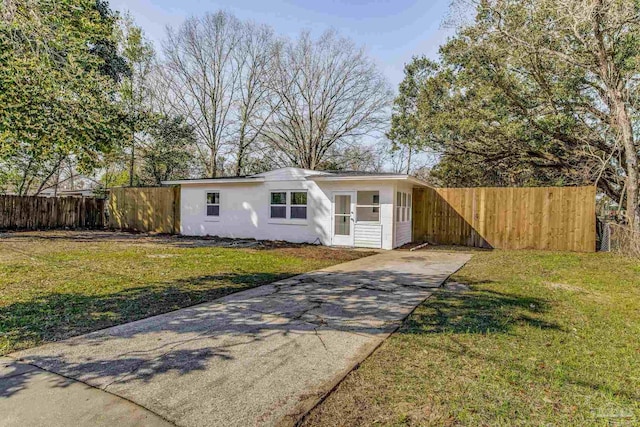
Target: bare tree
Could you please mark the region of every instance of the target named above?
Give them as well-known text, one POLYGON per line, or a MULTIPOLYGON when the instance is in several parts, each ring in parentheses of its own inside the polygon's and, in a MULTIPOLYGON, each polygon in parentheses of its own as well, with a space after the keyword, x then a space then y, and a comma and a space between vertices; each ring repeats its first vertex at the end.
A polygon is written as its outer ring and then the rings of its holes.
POLYGON ((270 27, 249 22, 243 24, 238 45, 233 54, 237 84, 237 103, 234 116, 236 117, 237 137, 235 151, 236 161, 234 171, 235 175, 240 176, 244 171, 246 162, 249 151, 259 138, 265 126, 272 116, 275 109, 279 108, 279 104, 270 101, 273 93, 268 83, 273 70, 273 63, 272 58, 276 44, 274 33, 270 27))
POLYGON ((231 112, 234 104, 237 74, 234 68, 233 56, 240 40, 241 24, 234 16, 222 11, 214 14, 207 14, 202 17, 193 17, 186 20, 177 30, 167 29, 167 38, 163 46, 166 60, 162 67, 170 94, 168 99, 175 113, 185 117, 194 128, 201 144, 198 148, 198 154, 208 176, 215 177, 219 171, 218 158, 221 148, 226 142, 231 130, 232 121, 231 112))
POLYGON ((346 139, 357 139, 380 129, 388 120, 388 110, 391 94, 388 84, 364 50, 356 47, 352 41, 338 36, 330 30, 315 41, 306 31, 294 42, 283 43, 278 49, 271 84, 276 96, 270 101, 277 104, 273 117, 265 127, 263 134, 267 142, 283 153, 291 164, 310 169, 317 169, 328 152, 335 144, 346 139))

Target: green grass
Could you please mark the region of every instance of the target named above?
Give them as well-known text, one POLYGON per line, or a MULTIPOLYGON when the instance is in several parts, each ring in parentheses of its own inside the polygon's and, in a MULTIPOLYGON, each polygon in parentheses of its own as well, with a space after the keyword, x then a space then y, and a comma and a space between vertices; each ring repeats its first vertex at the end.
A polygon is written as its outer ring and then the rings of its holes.
POLYGON ((13 233, 0 237, 0 355, 16 350, 189 306, 307 271, 362 257, 368 253, 311 246, 274 247, 269 249, 235 249, 211 247, 211 241, 164 238, 139 237, 120 233, 84 233, 50 232, 46 233, 13 233))
POLYGON ((640 425, 640 262, 608 254, 578 254, 529 251, 475 252, 474 258, 450 280, 470 284, 471 291, 460 293, 438 291, 412 314, 401 330, 388 340, 338 387, 307 419, 306 425, 464 425, 468 426, 541 425, 640 425))

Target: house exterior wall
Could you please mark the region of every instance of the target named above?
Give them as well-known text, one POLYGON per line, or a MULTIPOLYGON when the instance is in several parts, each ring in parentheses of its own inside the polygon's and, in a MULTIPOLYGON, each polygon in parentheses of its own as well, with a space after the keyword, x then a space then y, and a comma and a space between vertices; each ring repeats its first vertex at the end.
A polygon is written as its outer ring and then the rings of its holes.
MULTIPOLYGON (((408 221, 398 221, 397 209, 394 209, 393 230, 394 228, 394 242, 393 247, 399 247, 412 241, 412 219, 410 216, 408 221)), ((394 203, 394 207, 398 204, 395 195, 398 192, 412 194, 413 190, 413 185, 405 182, 397 182, 395 186, 394 203)), ((413 214, 410 207, 408 210, 409 215, 413 214)))
POLYGON ((393 181, 318 181, 308 180, 301 176, 292 176, 284 174, 265 176, 265 182, 245 183, 231 183, 181 184, 181 233, 185 235, 200 236, 207 235, 234 238, 253 238, 261 240, 282 240, 300 243, 320 243, 326 245, 332 245, 333 210, 333 191, 379 191, 380 199, 380 224, 354 223, 355 246, 388 248, 394 248, 394 193, 396 186, 393 181), (307 220, 270 219, 270 192, 290 190, 307 190, 307 220), (220 193, 220 212, 219 217, 206 216, 206 192, 216 191, 220 193))

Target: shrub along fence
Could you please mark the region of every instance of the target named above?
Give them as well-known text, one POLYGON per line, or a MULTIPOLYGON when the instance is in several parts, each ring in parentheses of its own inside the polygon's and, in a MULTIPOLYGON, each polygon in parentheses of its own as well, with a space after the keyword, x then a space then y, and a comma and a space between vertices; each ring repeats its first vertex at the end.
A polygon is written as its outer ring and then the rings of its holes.
POLYGON ((108 228, 147 232, 168 233, 175 234, 180 232, 180 187, 156 187, 140 188, 134 187, 132 188, 113 188, 109 191, 108 214, 108 228))
POLYGON ((596 210, 595 205, 596 187, 583 187, 492 188, 433 188, 415 189, 413 195, 413 237, 414 241, 488 248, 517 249, 537 249, 591 252, 596 251, 596 210))
POLYGON ((105 223, 104 212, 106 200, 92 197, 52 197, 28 196, 0 195, 0 229, 15 229, 32 230, 58 228, 103 228, 105 223))

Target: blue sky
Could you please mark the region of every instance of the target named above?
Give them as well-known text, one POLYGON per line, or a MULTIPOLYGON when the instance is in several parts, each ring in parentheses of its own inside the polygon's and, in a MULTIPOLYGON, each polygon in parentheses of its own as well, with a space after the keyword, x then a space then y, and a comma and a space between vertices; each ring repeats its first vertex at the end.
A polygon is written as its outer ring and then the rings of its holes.
POLYGON ((412 56, 424 54, 435 59, 440 44, 451 34, 450 30, 442 29, 441 24, 451 0, 259 0, 231 0, 209 1, 187 0, 110 0, 111 8, 121 11, 129 10, 150 39, 158 45, 163 38, 166 25, 177 26, 187 17, 224 9, 240 18, 270 25, 280 34, 294 37, 302 30, 310 30, 317 35, 327 29, 334 29, 356 41, 359 45, 364 46, 394 87, 402 80, 404 64, 410 61, 412 56))

